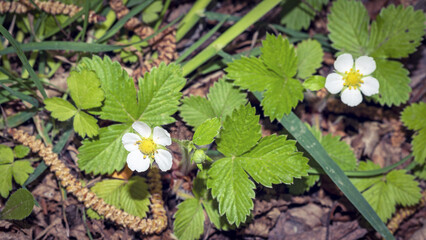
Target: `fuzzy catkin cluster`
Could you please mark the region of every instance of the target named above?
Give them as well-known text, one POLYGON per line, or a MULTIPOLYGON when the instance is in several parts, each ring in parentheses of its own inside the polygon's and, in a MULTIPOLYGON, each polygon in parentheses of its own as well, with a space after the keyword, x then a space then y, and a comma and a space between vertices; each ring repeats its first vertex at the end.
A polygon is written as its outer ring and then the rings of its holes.
POLYGON ((401 223, 408 217, 415 213, 418 209, 426 206, 426 191, 422 191, 422 198, 420 199, 420 203, 415 206, 412 206, 399 209, 395 216, 391 219, 387 225, 387 226, 391 233, 395 233, 401 223))
MULTIPOLYGON (((67 15, 71 17, 73 16, 82 10, 82 7, 74 5, 69 5, 56 1, 47 1, 33 0, 36 6, 33 5, 30 0, 20 0, 18 1, 14 1, 10 2, 6 1, 0 1, 0 14, 3 14, 7 12, 12 13, 23 14, 35 9, 38 8, 42 11, 53 15, 57 15, 62 14, 67 15)), ((89 11, 89 16, 88 21, 91 23, 96 23, 100 21, 104 20, 104 17, 96 14, 94 11, 89 11)))
POLYGON ((152 168, 148 174, 149 180, 149 185, 151 196, 151 205, 152 219, 144 219, 131 215, 126 212, 106 203, 103 199, 97 197, 95 193, 91 192, 89 188, 83 187, 80 181, 70 174, 70 170, 63 162, 58 159, 58 155, 52 151, 52 147, 44 145, 41 140, 34 137, 20 130, 14 129, 9 129, 8 132, 15 140, 23 144, 30 147, 32 151, 39 154, 50 168, 51 171, 55 173, 61 184, 69 192, 75 195, 79 201, 83 202, 85 207, 94 209, 98 213, 106 218, 131 229, 135 231, 139 231, 146 234, 160 233, 167 227, 167 217, 162 198, 162 194, 161 177, 158 168, 152 168))
MULTIPOLYGON (((162 32, 157 35, 149 40, 148 42, 152 49, 158 51, 158 59, 153 59, 151 63, 147 60, 144 61, 141 67, 135 70, 134 75, 137 77, 142 75, 146 72, 151 70, 152 67, 157 66, 162 62, 164 62, 167 64, 171 62, 177 58, 176 45, 176 31, 173 27, 169 27, 162 32)), ((144 25, 137 17, 133 17, 128 20, 124 26, 128 30, 132 31, 142 39, 148 37, 154 33, 154 31, 151 27, 144 25)), ((122 18, 129 13, 129 9, 124 5, 122 0, 110 0, 109 2, 111 9, 115 12, 118 19, 122 18)))

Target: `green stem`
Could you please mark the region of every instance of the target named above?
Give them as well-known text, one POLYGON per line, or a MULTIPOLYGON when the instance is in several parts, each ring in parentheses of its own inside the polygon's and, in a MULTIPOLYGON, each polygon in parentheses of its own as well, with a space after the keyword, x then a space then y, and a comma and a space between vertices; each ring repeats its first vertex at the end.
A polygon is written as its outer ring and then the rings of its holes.
POLYGON ((185 76, 193 71, 217 54, 221 50, 230 42, 263 16, 282 1, 278 0, 265 0, 260 3, 239 21, 224 33, 216 40, 200 53, 192 59, 186 63, 183 67, 183 75, 185 76))
POLYGON ((197 0, 193 5, 191 9, 185 16, 182 20, 178 29, 176 33, 176 42, 180 41, 182 37, 184 37, 186 33, 190 31, 190 30, 198 21, 203 14, 205 10, 205 9, 211 1, 212 0, 197 0))
MULTIPOLYGON (((392 170, 401 165, 407 161, 412 157, 412 154, 410 154, 398 162, 389 166, 379 169, 375 170, 363 171, 344 171, 345 175, 349 177, 370 177, 384 174, 392 170)), ((323 171, 319 171, 315 169, 310 169, 307 173, 314 175, 324 174, 324 172, 323 171)))

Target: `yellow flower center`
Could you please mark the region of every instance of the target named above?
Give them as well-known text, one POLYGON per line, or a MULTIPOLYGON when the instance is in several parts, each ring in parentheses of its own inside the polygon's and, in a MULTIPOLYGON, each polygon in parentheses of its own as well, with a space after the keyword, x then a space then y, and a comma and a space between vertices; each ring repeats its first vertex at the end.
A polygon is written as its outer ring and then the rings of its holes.
POLYGON ((157 145, 154 143, 153 139, 149 138, 143 138, 141 139, 143 140, 135 142, 139 145, 138 147, 141 152, 145 155, 147 155, 152 158, 157 149, 157 145))
POLYGON ((349 72, 347 71, 345 71, 345 73, 343 77, 344 82, 344 86, 348 87, 350 89, 353 87, 355 89, 359 88, 361 85, 361 83, 365 83, 362 80, 363 74, 359 73, 359 69, 355 71, 352 67, 349 72))

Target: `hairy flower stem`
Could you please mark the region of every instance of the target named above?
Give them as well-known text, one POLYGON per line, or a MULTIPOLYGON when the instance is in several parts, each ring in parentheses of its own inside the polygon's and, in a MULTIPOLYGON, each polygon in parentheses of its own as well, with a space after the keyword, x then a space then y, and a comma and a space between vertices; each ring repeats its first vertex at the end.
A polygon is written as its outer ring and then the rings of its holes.
POLYGON ((152 219, 144 219, 131 215, 126 212, 106 203, 103 199, 100 198, 87 187, 83 187, 80 181, 70 174, 70 170, 64 163, 60 161, 57 154, 52 151, 52 146, 45 146, 42 141, 20 130, 14 129, 9 129, 8 132, 14 139, 24 145, 29 146, 34 153, 38 153, 49 167, 53 171, 63 187, 69 192, 73 194, 83 203, 86 208, 92 208, 98 213, 106 218, 131 229, 135 231, 139 231, 144 234, 160 233, 167 227, 167 217, 162 198, 162 194, 161 177, 157 168, 151 168, 151 171, 148 173, 151 198, 150 197, 151 205, 152 219))

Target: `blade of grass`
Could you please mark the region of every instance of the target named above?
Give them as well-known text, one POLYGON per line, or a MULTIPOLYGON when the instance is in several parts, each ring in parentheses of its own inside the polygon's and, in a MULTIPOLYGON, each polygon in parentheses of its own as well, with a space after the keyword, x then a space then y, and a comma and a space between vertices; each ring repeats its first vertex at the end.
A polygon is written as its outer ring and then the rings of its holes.
POLYGON ((212 29, 206 34, 197 41, 180 56, 175 62, 178 63, 182 62, 183 60, 193 52, 206 41, 215 33, 216 33, 219 28, 226 22, 226 19, 224 19, 220 22, 212 29))
POLYGON ((193 5, 189 12, 187 13, 180 23, 180 25, 176 33, 176 42, 180 41, 182 37, 184 37, 186 33, 190 31, 193 26, 197 23, 203 13, 204 13, 205 9, 211 1, 212 0, 197 0, 193 5))
POLYGON ((239 21, 234 25, 227 30, 218 38, 206 48, 196 56, 186 63, 183 67, 183 75, 185 76, 193 71, 217 54, 221 50, 230 42, 263 16, 273 8, 280 3, 280 0, 266 0, 261 2, 247 14, 239 21))
POLYGON ((38 101, 34 98, 30 96, 24 94, 20 92, 16 91, 1 83, 0 82, 0 86, 1 86, 5 89, 11 94, 20 99, 29 103, 35 107, 38 107, 39 105, 38 101))
MULTIPOLYGON (((93 43, 77 42, 52 41, 45 41, 43 42, 33 42, 19 45, 24 52, 28 51, 43 50, 65 50, 83 52, 106 52, 127 47, 131 45, 109 45, 93 43)), ((0 51, 0 55, 15 53, 17 49, 9 47, 0 51)))
MULTIPOLYGON (((301 120, 292 112, 289 114, 284 116, 280 121, 283 126, 312 157, 339 188, 362 215, 371 225, 379 233, 386 239, 395 239, 386 226, 381 220, 373 209, 361 194, 351 182, 339 166, 333 161, 325 150, 301 120)), ((261 93, 253 93, 260 101, 263 97, 261 93)))
MULTIPOLYGON (((32 108, 24 111, 22 111, 14 115, 10 116, 6 119, 7 123, 7 127, 12 128, 10 127, 15 127, 22 124, 23 123, 30 119, 37 113, 37 109, 36 108, 32 108)), ((4 129, 6 125, 5 122, 6 121, 2 118, 0 121, 0 129, 4 129)))
POLYGON ((134 16, 142 11, 154 1, 152 0, 148 0, 134 8, 126 15, 121 19, 106 33, 99 39, 95 42, 99 43, 103 42, 109 39, 110 38, 122 28, 128 20, 134 16))
POLYGON ((42 94, 43 98, 47 98, 47 96, 42 84, 40 80, 28 62, 28 61, 25 55, 19 45, 19 44, 1 24, 0 27, 0 32, 12 45, 15 50, 25 69, 29 72, 30 76, 37 88, 40 92, 42 94))
POLYGON ((88 24, 89 15, 90 5, 90 1, 85 1, 84 6, 82 11, 83 11, 85 17, 84 18, 83 28, 82 30, 77 36, 75 40, 77 42, 81 37, 81 41, 84 42, 87 28, 88 24))

